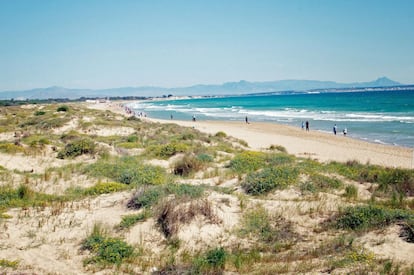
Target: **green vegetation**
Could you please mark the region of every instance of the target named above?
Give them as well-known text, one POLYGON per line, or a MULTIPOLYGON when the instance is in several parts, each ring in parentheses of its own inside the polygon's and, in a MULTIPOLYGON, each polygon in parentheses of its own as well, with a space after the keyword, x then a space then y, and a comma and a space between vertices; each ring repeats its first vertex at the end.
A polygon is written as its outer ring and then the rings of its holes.
POLYGON ((37 116, 41 116, 46 114, 46 112, 41 110, 39 110, 35 112, 34 115, 37 116))
POLYGON ((228 255, 224 248, 220 247, 221 248, 214 248, 207 251, 203 254, 194 258, 191 269, 191 274, 219 274, 224 270, 226 262, 228 255))
POLYGON ((168 185, 152 186, 142 187, 138 189, 131 199, 129 201, 127 205, 130 208, 136 209, 145 208, 149 208, 157 204, 163 198, 169 195, 175 195, 176 198, 187 198, 194 199, 202 197, 205 190, 205 186, 197 186, 186 184, 166 184, 168 185))
POLYGON ((5 267, 14 268, 14 269, 18 267, 19 262, 18 260, 12 261, 5 259, 0 259, 0 267, 5 267))
POLYGON ((253 195, 258 195, 265 194, 275 189, 280 188, 284 188, 289 185, 296 183, 299 174, 297 169, 289 167, 275 167, 273 168, 266 168, 258 172, 249 173, 246 178, 242 183, 242 186, 246 193, 253 195))
POLYGON ((7 143, 0 143, 0 152, 11 154, 21 153, 25 153, 25 150, 22 146, 14 144, 15 143, 9 143, 5 142, 7 143))
POLYGON ((144 211, 137 214, 133 214, 122 216, 122 219, 119 225, 119 228, 122 229, 127 229, 131 227, 136 224, 136 223, 145 221, 150 216, 150 212, 148 211, 144 211))
POLYGON ((146 185, 144 184, 157 185, 169 182, 170 180, 166 172, 162 167, 143 164, 143 162, 140 158, 134 157, 124 157, 118 158, 101 159, 85 168, 85 172, 91 176, 100 177, 105 177, 121 183, 135 185, 146 185))
POLYGON ((276 252, 290 247, 292 243, 296 242, 299 236, 293 231, 291 224, 279 216, 272 216, 262 206, 258 206, 245 212, 242 218, 241 225, 239 232, 240 236, 246 238, 255 238, 262 243, 261 250, 268 250, 276 252))
POLYGON ((372 205, 360 205, 362 206, 348 207, 340 212, 335 222, 337 227, 341 229, 360 230, 370 230, 375 229, 382 228, 396 222, 406 221, 410 222, 414 221, 414 214, 407 211, 401 210, 389 209, 378 206, 372 205))
POLYGON ((245 151, 240 153, 233 158, 230 163, 230 168, 236 172, 239 173, 245 173, 255 171, 259 169, 264 167, 266 163, 266 154, 261 152, 249 151, 245 151))
POLYGON ((204 167, 204 163, 196 157, 192 155, 185 155, 180 159, 176 161, 173 165, 173 171, 175 175, 185 176, 189 176, 200 170, 204 167))
POLYGON ((188 151, 189 150, 189 146, 184 143, 180 143, 174 142, 173 143, 169 143, 164 145, 152 145, 147 148, 146 152, 148 155, 163 158, 168 158, 178 153, 184 153, 188 151))
POLYGON ((72 158, 85 154, 94 154, 95 152, 96 147, 94 141, 88 138, 84 138, 82 139, 77 139, 66 145, 64 149, 58 152, 58 156, 57 156, 59 159, 72 158))
POLYGON ((113 264, 120 265, 123 261, 132 256, 134 251, 133 247, 129 245, 120 239, 108 236, 99 224, 95 224, 92 232, 88 238, 83 241, 82 245, 82 249, 91 251, 94 255, 86 260, 85 264, 95 263, 105 265, 109 264, 113 264))
POLYGON ((22 185, 15 189, 8 185, 0 186, 0 209, 4 209, 14 207, 22 207, 41 206, 45 206, 50 204, 56 201, 60 201, 64 200, 59 196, 46 194, 33 191, 26 185, 22 185))
POLYGON ((69 107, 66 105, 62 105, 57 108, 57 112, 65 112, 69 111, 69 107))

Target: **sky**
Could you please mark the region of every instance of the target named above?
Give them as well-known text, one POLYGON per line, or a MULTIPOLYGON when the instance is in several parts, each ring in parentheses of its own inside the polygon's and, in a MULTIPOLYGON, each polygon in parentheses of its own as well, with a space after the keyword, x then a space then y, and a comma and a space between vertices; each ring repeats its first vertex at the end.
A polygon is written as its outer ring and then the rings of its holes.
POLYGON ((414 0, 295 0, 287 1, 269 0, 225 0, 194 1, 152 0, 111 0, 0 0, 0 91, 19 90, 53 86, 95 89, 134 86, 182 87, 197 84, 217 84, 233 81, 268 81, 290 79, 326 80, 341 82, 365 82, 384 76, 405 84, 414 84, 414 0))

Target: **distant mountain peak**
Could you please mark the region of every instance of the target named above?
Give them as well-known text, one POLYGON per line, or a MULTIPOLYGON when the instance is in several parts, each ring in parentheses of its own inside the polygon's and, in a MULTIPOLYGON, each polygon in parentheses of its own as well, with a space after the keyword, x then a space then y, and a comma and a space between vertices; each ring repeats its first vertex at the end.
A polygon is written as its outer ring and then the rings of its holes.
POLYGON ((150 86, 144 87, 127 87, 104 89, 70 89, 59 86, 54 86, 21 91, 8 91, 0 92, 0 99, 21 98, 37 99, 54 98, 70 98, 72 99, 84 97, 103 97, 144 96, 160 96, 168 94, 192 96, 196 95, 200 96, 219 95, 236 95, 252 93, 263 93, 287 91, 306 91, 314 89, 323 89, 354 88, 377 87, 390 87, 403 85, 384 76, 370 82, 348 83, 339 83, 331 81, 305 80, 284 80, 272 81, 252 82, 244 80, 240 80, 236 82, 228 82, 216 85, 206 84, 200 84, 187 87, 171 88, 154 87, 150 86))
POLYGON ((401 83, 397 82, 392 80, 387 77, 383 76, 384 77, 380 77, 374 81, 370 82, 371 83, 375 86, 388 86, 397 85, 401 85, 401 83))

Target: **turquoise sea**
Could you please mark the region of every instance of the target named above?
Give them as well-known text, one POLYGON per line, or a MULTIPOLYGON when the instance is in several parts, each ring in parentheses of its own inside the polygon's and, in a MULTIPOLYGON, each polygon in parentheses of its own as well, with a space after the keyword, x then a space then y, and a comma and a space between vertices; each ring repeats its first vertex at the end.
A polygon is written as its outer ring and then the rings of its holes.
POLYGON ((256 121, 280 123, 301 127, 302 121, 309 121, 311 130, 331 132, 335 123, 340 134, 345 127, 350 137, 366 140, 371 142, 398 145, 414 148, 414 89, 412 90, 348 92, 284 94, 236 96, 171 100, 164 100, 160 101, 152 100, 137 102, 130 105, 136 112, 145 112, 149 117, 167 119, 172 115, 173 119, 190 120, 194 114, 198 120, 236 120, 244 122, 246 115, 252 123, 256 121))

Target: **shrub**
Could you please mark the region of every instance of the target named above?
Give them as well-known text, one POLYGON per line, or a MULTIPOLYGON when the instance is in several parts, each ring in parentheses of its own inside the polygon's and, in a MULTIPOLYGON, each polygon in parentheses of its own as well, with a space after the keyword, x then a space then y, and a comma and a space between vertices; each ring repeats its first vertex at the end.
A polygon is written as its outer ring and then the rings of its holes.
POLYGON ((90 263, 111 264, 115 264, 120 265, 122 261, 129 257, 133 255, 133 247, 129 245, 120 239, 107 236, 100 226, 95 224, 93 230, 91 234, 88 238, 83 241, 82 245, 82 249, 91 251, 95 255, 91 258, 85 261, 86 264, 90 263))
POLYGON ((220 274, 223 269, 224 271, 226 261, 228 257, 228 253, 226 252, 224 248, 220 247, 221 248, 214 248, 207 251, 202 255, 194 259, 192 265, 190 274, 220 274))
POLYGON ((356 199, 358 196, 358 191, 357 187, 356 187, 353 185, 347 185, 345 189, 345 192, 344 197, 348 198, 349 199, 356 199))
POLYGON ((230 163, 230 168, 238 173, 245 173, 255 171, 264 166, 266 162, 265 163, 266 158, 266 154, 260 152, 248 151, 244 151, 233 158, 230 163))
POLYGON ((163 158, 168 158, 178 153, 183 153, 187 152, 189 146, 183 143, 182 143, 173 142, 168 144, 162 145, 155 145, 149 146, 146 150, 148 154, 163 158))
POLYGON ((18 260, 14 261, 12 261, 5 259, 0 259, 0 267, 5 267, 12 268, 16 269, 19 263, 19 261, 18 260))
POLYGON ((65 112, 69 111, 69 107, 66 105, 62 105, 57 108, 57 112, 65 112))
POLYGON ((292 229, 292 224, 280 216, 271 216, 262 206, 258 206, 245 212, 242 218, 241 222, 241 226, 239 230, 239 234, 243 237, 255 237, 260 241, 272 247, 272 250, 276 249, 279 250, 280 248, 280 244, 287 243, 297 240, 298 236, 292 229))
POLYGON ((203 167, 203 163, 197 158, 192 155, 185 155, 184 157, 179 160, 176 161, 173 165, 173 171, 175 175, 185 176, 189 176, 191 174, 198 171, 203 167))
POLYGON ((197 154, 197 159, 203 163, 207 163, 215 161, 214 160, 213 156, 212 156, 208 154, 202 153, 198 155, 197 154))
POLYGON ((314 186, 315 190, 320 191, 322 191, 327 190, 332 188, 335 189, 342 187, 342 182, 338 179, 334 177, 329 177, 324 175, 312 173, 309 177, 309 178, 308 182, 314 186))
POLYGON ((152 186, 151 187, 143 188, 141 186, 129 201, 127 204, 128 209, 129 208, 137 209, 144 208, 148 208, 154 205, 164 196, 165 196, 165 191, 162 187, 158 186, 152 186))
POLYGON ((220 131, 216 133, 215 136, 220 138, 224 138, 228 136, 227 135, 225 132, 221 131, 220 131))
POLYGON ((0 143, 0 151, 6 153, 10 154, 23 153, 25 152, 25 150, 22 146, 14 144, 15 143, 0 143))
POLYGON ((132 143, 134 143, 138 141, 138 136, 136 135, 131 135, 127 137, 127 142, 132 143))
POLYGON ((174 199, 170 200, 166 200, 163 204, 159 205, 156 211, 157 215, 157 223, 164 235, 168 238, 173 237, 178 231, 181 224, 187 224, 191 222, 197 215, 201 215, 205 218, 211 223, 219 223, 221 222, 214 212, 209 201, 204 199, 198 200, 193 200, 188 203, 185 201, 174 199))
POLYGON ((130 228, 131 227, 137 223, 143 221, 144 221, 149 217, 150 213, 149 211, 143 211, 143 212, 136 214, 134 214, 122 216, 122 219, 120 223, 119 228, 124 229, 130 228))
POLYGON ((336 225, 339 228, 344 229, 359 230, 381 228, 389 225, 394 222, 414 219, 414 215, 404 211, 400 210, 392 210, 372 205, 365 205, 359 206, 345 208, 339 215, 337 218, 336 225))
POLYGON ((98 195, 102 194, 118 192, 126 189, 126 188, 125 184, 120 183, 116 182, 98 182, 97 184, 84 190, 84 194, 89 195, 98 195))
POLYGON ((297 169, 288 167, 273 167, 271 168, 266 168, 261 171, 248 174, 244 181, 242 183, 242 187, 248 194, 257 195, 264 194, 269 192, 277 188, 283 188, 291 184, 295 183, 297 179, 299 174, 297 169))
POLYGON ((281 165, 291 164, 295 162, 295 157, 289 155, 284 153, 273 153, 275 154, 270 154, 266 156, 266 162, 270 165, 276 166, 281 165))
POLYGON ((46 114, 46 112, 41 110, 39 110, 35 112, 34 115, 37 116, 41 116, 46 114))
POLYGON ((382 173, 380 175, 378 180, 379 184, 379 190, 384 192, 395 191, 402 194, 409 196, 414 196, 414 170, 402 169, 397 168, 395 169, 387 169, 382 173))
POLYGON ((269 150, 273 150, 271 151, 275 150, 279 151, 283 153, 287 153, 287 152, 286 148, 281 145, 271 145, 269 148, 269 150))
POLYGON ((57 157, 60 159, 71 158, 73 158, 80 155, 87 154, 94 154, 95 152, 95 143, 91 140, 86 138, 84 139, 79 139, 75 140, 72 142, 67 144, 64 149, 59 152, 57 157))
POLYGON ((168 184, 170 185, 166 185, 165 190, 166 190, 168 194, 173 194, 177 197, 181 197, 198 198, 202 197, 206 188, 203 186, 198 185, 182 184, 168 184))
POLYGON ((112 180, 126 184, 138 185, 151 184, 156 185, 166 183, 168 179, 166 172, 163 167, 142 164, 141 160, 135 157, 123 157, 121 158, 101 159, 95 163, 86 167, 85 172, 93 176, 101 177, 103 176, 112 179, 112 180))

